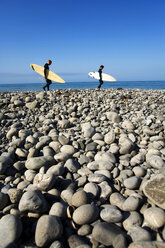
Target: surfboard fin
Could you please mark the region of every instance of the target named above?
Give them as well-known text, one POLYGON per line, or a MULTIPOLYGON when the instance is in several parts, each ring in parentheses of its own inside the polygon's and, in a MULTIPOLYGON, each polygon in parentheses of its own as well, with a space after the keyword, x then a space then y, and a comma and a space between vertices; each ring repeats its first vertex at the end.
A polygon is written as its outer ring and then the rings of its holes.
POLYGON ((34 71, 34 68, 32 64, 31 66, 34 71))

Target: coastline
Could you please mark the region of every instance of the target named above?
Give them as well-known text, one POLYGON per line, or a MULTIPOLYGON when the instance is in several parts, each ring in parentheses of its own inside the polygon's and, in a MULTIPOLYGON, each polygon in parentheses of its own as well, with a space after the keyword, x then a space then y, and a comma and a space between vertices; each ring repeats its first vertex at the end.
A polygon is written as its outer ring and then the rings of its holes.
MULTIPOLYGON (((104 82, 102 89, 111 89, 109 88, 116 89, 120 88, 127 89, 157 89, 157 90, 161 89, 165 89, 165 81, 161 81, 157 80, 158 81, 124 81, 108 82, 104 82)), ((37 83, 16 83, 8 84, 6 83, 0 84, 0 92, 5 92, 7 88, 9 92, 20 91, 18 92, 25 91, 42 91, 45 84, 44 82, 40 83, 39 82, 37 83)), ((96 89, 98 86, 98 81, 91 81, 87 82, 67 82, 64 84, 56 83, 52 83, 50 87, 50 90, 57 90, 62 89, 60 90, 69 89, 96 89)))
POLYGON ((17 93, 22 94, 26 94, 28 93, 33 95, 34 94, 40 93, 42 92, 49 95, 50 94, 52 93, 53 94, 60 92, 62 93, 75 91, 76 92, 80 91, 81 92, 85 91, 84 92, 88 91, 95 92, 95 91, 99 93, 104 92, 121 92, 130 92, 135 93, 139 91, 146 92, 144 91, 149 92, 149 91, 158 92, 164 92, 165 90, 165 89, 151 89, 135 88, 121 88, 123 87, 115 88, 111 87, 107 88, 102 87, 100 90, 96 88, 84 88, 86 89, 81 88, 77 88, 73 89, 74 88, 70 88, 60 89, 62 88, 56 89, 51 89, 48 91, 43 91, 42 86, 40 90, 26 90, 22 91, 18 90, 12 91, 0 91, 0 95, 1 93, 2 95, 7 93, 9 94, 13 94, 17 93))
MULTIPOLYGON (((108 246, 127 248, 139 247, 165 245, 165 193, 164 189, 165 181, 165 90, 127 89, 111 89, 60 89, 47 92, 41 91, 34 91, 0 92, 0 126, 1 130, 0 137, 0 196, 2 200, 0 204, 1 217, 0 222, 0 231, 3 235, 3 228, 14 235, 13 245, 48 247, 52 244, 72 248, 81 246, 88 247, 108 246), (52 232, 53 228, 57 229, 56 233, 52 232), (29 230, 29 222, 33 228, 29 230), (122 246, 118 246, 121 241, 122 246)), ((11 242, 10 236, 0 241, 5 246, 11 242)))

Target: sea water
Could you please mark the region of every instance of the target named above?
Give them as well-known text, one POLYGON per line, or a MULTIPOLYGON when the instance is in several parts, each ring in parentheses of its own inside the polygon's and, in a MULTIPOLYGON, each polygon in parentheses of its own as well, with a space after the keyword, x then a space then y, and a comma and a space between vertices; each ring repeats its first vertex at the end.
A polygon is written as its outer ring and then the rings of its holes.
MULTIPOLYGON (((111 88, 118 89, 116 88, 131 89, 137 89, 135 88, 142 89, 165 89, 165 81, 119 81, 115 82, 104 82, 102 86, 102 88, 106 89, 111 88)), ((45 84, 46 83, 22 83, 12 84, 6 83, 8 84, 0 84, 0 92, 7 92, 26 91, 42 91, 45 84)), ((99 84, 99 82, 68 82, 64 84, 54 83, 53 82, 50 86, 50 90, 63 89, 92 89, 96 88, 99 84)))

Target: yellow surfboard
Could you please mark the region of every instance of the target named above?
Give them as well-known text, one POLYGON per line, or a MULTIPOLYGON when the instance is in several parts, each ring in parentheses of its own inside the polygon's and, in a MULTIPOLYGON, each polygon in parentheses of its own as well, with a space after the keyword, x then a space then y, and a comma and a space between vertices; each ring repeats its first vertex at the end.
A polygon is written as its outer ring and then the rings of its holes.
MULTIPOLYGON (((49 70, 48 73, 47 77, 48 79, 58 83, 65 83, 65 81, 59 76, 55 73, 49 70)), ((44 67, 39 65, 34 64, 30 64, 30 65, 34 71, 35 71, 42 76, 45 77, 44 74, 44 67)))

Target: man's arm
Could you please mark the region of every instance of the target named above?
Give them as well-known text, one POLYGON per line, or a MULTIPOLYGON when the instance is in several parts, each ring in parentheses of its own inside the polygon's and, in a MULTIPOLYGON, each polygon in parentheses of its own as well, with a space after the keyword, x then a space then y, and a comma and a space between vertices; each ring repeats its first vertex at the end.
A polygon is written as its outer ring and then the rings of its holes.
POLYGON ((98 70, 99 73, 100 79, 102 82, 102 70, 100 68, 99 71, 98 70))
POLYGON ((44 74, 46 80, 47 78, 47 70, 49 70, 48 64, 45 64, 44 67, 44 74))

